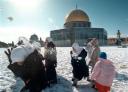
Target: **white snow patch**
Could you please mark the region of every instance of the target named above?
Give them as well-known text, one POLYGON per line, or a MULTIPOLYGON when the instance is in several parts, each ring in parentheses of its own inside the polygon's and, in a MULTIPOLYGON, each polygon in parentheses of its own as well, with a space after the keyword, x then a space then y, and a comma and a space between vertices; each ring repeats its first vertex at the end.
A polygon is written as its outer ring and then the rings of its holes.
MULTIPOLYGON (((78 82, 78 88, 72 87, 72 80, 71 82, 72 76, 72 68, 70 62, 71 58, 70 57, 70 53, 71 47, 58 47, 57 50, 57 63, 58 61, 57 69, 58 79, 58 83, 55 85, 53 85, 49 88, 47 88, 41 92, 96 92, 95 90, 91 88, 91 84, 84 79, 78 82)), ((117 73, 116 77, 113 82, 112 89, 111 87, 111 92, 128 92, 128 86, 127 88, 128 82, 128 48, 109 47, 108 47, 101 47, 101 51, 105 51, 108 55, 108 57, 114 64, 116 68, 117 73)), ((7 68, 8 63, 7 58, 4 54, 3 51, 6 50, 1 48, 0 51, 0 92, 2 91, 9 92, 19 92, 19 91, 22 87, 24 84, 21 79, 17 78, 15 78, 12 72, 8 69, 7 68)), ((43 50, 42 48, 42 52, 43 54, 43 50)))

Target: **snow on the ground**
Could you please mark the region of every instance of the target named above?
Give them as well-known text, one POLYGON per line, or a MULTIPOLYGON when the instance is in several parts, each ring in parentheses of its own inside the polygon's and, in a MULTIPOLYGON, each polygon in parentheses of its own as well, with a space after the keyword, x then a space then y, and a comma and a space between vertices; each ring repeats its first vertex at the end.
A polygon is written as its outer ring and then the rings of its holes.
MULTIPOLYGON (((72 76, 72 68, 70 62, 70 52, 71 48, 69 47, 58 47, 57 50, 57 55, 58 63, 57 68, 58 80, 58 84, 54 85, 53 85, 49 88, 47 88, 41 92, 95 92, 95 90, 91 88, 91 84, 84 79, 79 82, 78 83, 78 88, 72 87, 72 80, 71 82, 72 76)), ((113 61, 113 62, 116 67, 117 74, 115 79, 114 79, 112 87, 111 92, 128 92, 128 86, 127 88, 128 82, 128 48, 109 47, 101 47, 101 51, 103 51, 107 52, 108 56, 109 59, 113 61)), ((3 53, 3 51, 6 49, 0 49, 0 92, 19 92, 23 85, 23 83, 19 78, 15 78, 15 77, 12 72, 8 69, 7 68, 8 62, 6 57, 3 53)), ((42 50, 43 52, 43 49, 42 50)))
POLYGON ((115 47, 111 47, 105 48, 107 47, 103 48, 105 47, 101 48, 101 50, 106 51, 108 54, 108 58, 113 61, 114 64, 116 68, 117 74, 115 79, 113 83, 112 90, 111 92, 128 92, 128 48, 121 48, 115 47))

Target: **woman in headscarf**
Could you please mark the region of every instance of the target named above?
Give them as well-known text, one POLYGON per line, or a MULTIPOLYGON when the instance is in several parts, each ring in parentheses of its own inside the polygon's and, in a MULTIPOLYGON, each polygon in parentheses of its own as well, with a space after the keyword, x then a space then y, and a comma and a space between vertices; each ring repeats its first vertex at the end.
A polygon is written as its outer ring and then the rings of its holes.
MULTIPOLYGON (((88 65, 90 61, 92 54, 93 50, 92 39, 89 39, 89 40, 86 47, 87 53, 87 59, 86 57, 87 65, 88 65)), ((91 81, 89 77, 87 77, 87 81, 91 82, 89 81, 91 81)))
POLYGON ((100 50, 98 42, 99 41, 95 38, 93 38, 90 43, 92 47, 91 46, 92 50, 91 51, 89 64, 92 68, 91 71, 92 71, 97 61, 98 61, 100 50))
POLYGON ((73 86, 77 86, 77 82, 83 78, 84 76, 84 78, 89 76, 89 70, 87 65, 86 64, 85 58, 87 55, 87 53, 84 48, 81 48, 78 43, 74 43, 72 46, 72 51, 70 52, 71 56, 71 64, 73 68, 73 72, 72 70, 73 74, 73 79, 72 77, 73 85, 73 86))
POLYGON ((55 45, 52 40, 52 38, 48 37, 47 36, 45 43, 44 51, 44 55, 45 63, 46 71, 47 79, 50 87, 50 83, 51 84, 57 83, 57 76, 56 72, 57 62, 57 55, 56 57, 57 54, 55 45))
POLYGON ((28 89, 29 91, 30 92, 41 92, 41 90, 45 88, 47 85, 46 77, 45 72, 44 64, 42 62, 43 58, 44 59, 42 55, 38 52, 36 48, 35 49, 32 45, 28 44, 24 45, 26 44, 22 45, 20 45, 15 48, 12 49, 12 51, 8 49, 8 53, 6 50, 5 53, 8 57, 10 64, 8 66, 9 69, 13 72, 15 76, 19 77, 24 81, 25 85, 21 91, 22 92, 23 92, 23 91, 28 89))

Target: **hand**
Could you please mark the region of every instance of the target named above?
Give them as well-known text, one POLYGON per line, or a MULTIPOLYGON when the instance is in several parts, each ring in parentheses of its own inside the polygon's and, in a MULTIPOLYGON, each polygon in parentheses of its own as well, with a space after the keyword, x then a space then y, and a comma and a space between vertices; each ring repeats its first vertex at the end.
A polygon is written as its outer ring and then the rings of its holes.
POLYGON ((78 57, 78 60, 81 60, 82 58, 83 57, 78 57))
POLYGON ((11 56, 11 54, 12 48, 10 49, 6 49, 8 50, 3 52, 7 55, 10 65, 12 63, 11 56))

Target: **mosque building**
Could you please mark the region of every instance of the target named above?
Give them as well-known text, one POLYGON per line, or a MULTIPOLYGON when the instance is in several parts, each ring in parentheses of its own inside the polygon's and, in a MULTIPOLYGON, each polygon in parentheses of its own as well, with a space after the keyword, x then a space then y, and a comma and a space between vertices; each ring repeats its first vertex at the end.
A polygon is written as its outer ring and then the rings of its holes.
POLYGON ((91 27, 91 23, 89 17, 83 10, 79 9, 75 8, 77 9, 71 11, 66 17, 65 20, 64 27, 63 29, 53 30, 50 32, 50 37, 52 38, 56 45, 57 46, 63 47, 70 46, 75 42, 79 43, 81 45, 79 46, 84 46, 85 44, 88 40, 88 39, 93 38, 97 38, 99 42, 100 45, 106 45, 107 43, 107 33, 105 29, 103 28, 93 28, 91 27))

